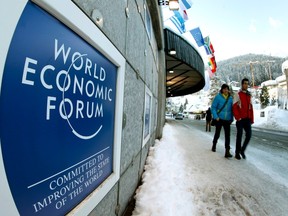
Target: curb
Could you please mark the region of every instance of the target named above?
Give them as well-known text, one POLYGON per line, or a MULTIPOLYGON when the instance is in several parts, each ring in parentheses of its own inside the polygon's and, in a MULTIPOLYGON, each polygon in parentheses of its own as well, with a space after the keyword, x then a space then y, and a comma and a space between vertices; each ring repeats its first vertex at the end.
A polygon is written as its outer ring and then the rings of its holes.
POLYGON ((265 128, 255 127, 252 126, 252 130, 265 132, 268 133, 280 135, 287 136, 288 138, 288 133, 287 131, 283 131, 270 129, 265 128))

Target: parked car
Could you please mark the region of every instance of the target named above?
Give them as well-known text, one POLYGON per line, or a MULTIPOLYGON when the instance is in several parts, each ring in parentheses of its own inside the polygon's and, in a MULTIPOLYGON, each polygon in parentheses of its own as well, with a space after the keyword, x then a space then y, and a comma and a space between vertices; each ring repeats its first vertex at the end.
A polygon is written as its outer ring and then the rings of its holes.
POLYGON ((187 111, 184 111, 183 113, 183 117, 186 118, 188 118, 189 114, 187 111))
POLYGON ((166 113, 165 116, 168 117, 172 118, 173 116, 173 114, 171 113, 166 113))
POLYGON ((183 120, 184 117, 182 113, 177 113, 175 117, 175 119, 182 120, 183 120))

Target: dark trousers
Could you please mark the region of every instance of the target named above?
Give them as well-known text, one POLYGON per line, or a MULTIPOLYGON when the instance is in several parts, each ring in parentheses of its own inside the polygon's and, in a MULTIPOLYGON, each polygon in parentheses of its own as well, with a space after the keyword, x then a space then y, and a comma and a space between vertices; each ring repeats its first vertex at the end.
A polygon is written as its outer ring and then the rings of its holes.
POLYGON ((206 131, 209 131, 210 133, 211 129, 211 120, 209 121, 210 120, 206 120, 206 131))
POLYGON ((247 146, 249 142, 252 135, 251 124, 251 123, 250 119, 241 119, 241 120, 236 122, 237 131, 236 142, 236 148, 235 153, 238 154, 241 152, 243 152, 244 153, 247 146), (242 142, 243 128, 245 132, 245 139, 241 148, 241 144, 242 142))
POLYGON ((231 122, 229 121, 221 120, 221 119, 216 123, 215 127, 215 129, 216 127, 215 132, 213 140, 213 147, 216 148, 216 146, 218 139, 219 139, 222 126, 223 126, 225 135, 225 149, 229 150, 230 148, 230 126, 231 122))

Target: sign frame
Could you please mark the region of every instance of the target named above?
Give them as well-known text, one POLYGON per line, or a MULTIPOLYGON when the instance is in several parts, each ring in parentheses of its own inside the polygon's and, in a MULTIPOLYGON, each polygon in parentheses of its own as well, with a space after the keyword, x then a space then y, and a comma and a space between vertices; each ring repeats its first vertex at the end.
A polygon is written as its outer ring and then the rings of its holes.
MULTIPOLYGON (((68 215, 88 215, 104 197, 118 181, 120 177, 121 138, 122 134, 122 119, 123 109, 124 87, 125 65, 125 59, 118 50, 101 31, 72 1, 66 0, 56 1, 58 0, 31 0, 37 5, 49 13, 73 31, 113 63, 117 68, 117 76, 116 91, 114 133, 113 156, 113 173, 98 187, 88 196, 83 200, 68 213, 68 215)), ((28 0, 12 0, 10 1, 6 1, 0 11, 0 20, 6 20, 9 16, 9 21, 2 24, 0 26, 2 40, 0 54, 0 97, 3 73, 5 65, 5 62, 9 48, 15 29, 28 0), (11 11, 13 11, 13 17, 11 17, 11 11)), ((0 148, 0 174, 4 177, 0 179, 0 184, 3 193, 0 197, 0 208, 5 211, 4 213, 8 215, 19 215, 10 190, 5 171, 3 160, 1 146, 0 148)))
POLYGON ((151 124, 152 118, 151 120, 152 112, 152 108, 153 96, 151 91, 146 85, 145 88, 145 100, 144 109, 143 126, 143 140, 142 147, 144 147, 150 138, 151 136, 151 130, 152 122, 151 124))

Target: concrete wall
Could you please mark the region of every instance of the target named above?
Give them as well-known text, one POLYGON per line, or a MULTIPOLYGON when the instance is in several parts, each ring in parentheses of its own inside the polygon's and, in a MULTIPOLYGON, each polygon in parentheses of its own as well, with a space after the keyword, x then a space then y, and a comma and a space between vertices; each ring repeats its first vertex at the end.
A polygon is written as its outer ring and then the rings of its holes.
POLYGON ((161 25, 162 21, 157 5, 157 1, 147 0, 123 0, 119 1, 99 0, 75 0, 74 2, 92 19, 93 9, 102 15, 104 25, 100 28, 103 32, 122 54, 126 60, 125 82, 123 116, 122 147, 121 152, 120 179, 100 203, 95 208, 89 215, 121 215, 124 213, 128 203, 131 200, 141 178, 147 155, 150 146, 154 144, 154 140, 161 137, 164 123, 165 99, 165 56, 162 45, 163 43, 163 35, 161 25), (152 92, 153 98, 152 102, 151 125, 151 136, 147 143, 143 147, 144 104, 145 106, 145 88, 148 88, 152 92), (146 30, 146 10, 150 11, 151 36, 149 36, 146 30), (158 20, 161 22, 154 22, 158 20))

